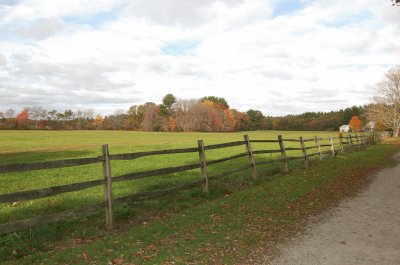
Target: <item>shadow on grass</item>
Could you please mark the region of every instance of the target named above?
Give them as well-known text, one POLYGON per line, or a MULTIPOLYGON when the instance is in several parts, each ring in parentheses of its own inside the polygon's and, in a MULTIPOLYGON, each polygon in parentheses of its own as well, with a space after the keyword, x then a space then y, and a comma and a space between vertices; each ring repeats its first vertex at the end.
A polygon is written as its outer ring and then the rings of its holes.
POLYGON ((20 152, 12 153, 0 154, 0 165, 8 164, 31 163, 36 162, 40 162, 56 160, 60 160, 74 158, 82 158, 96 156, 101 155, 99 151, 97 155, 93 151, 85 150, 68 151, 62 150, 64 151, 53 151, 45 152, 41 151, 35 152, 20 152))

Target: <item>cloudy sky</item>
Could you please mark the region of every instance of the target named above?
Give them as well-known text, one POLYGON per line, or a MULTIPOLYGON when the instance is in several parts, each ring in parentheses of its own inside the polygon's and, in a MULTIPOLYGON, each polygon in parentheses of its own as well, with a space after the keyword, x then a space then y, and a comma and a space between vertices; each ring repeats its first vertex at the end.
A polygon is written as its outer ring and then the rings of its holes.
POLYGON ((0 112, 12 108, 19 111, 25 106, 41 105, 49 110, 80 109, 93 109, 103 114, 110 114, 117 110, 126 110, 132 105, 151 101, 160 103, 164 94, 171 93, 180 98, 195 98, 212 95, 226 98, 231 107, 243 111, 253 108, 261 110, 265 115, 279 115, 309 111, 328 111, 368 103, 375 93, 374 86, 389 68, 400 63, 400 7, 391 7, 391 0, 281 0, 46 0, 0 0, 0 112))

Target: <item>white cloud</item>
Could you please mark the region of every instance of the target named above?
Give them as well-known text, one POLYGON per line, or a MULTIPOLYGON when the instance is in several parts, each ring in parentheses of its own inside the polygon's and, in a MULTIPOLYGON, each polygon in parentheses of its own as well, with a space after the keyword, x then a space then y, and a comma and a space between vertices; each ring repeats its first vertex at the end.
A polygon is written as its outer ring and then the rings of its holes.
POLYGON ((64 27, 64 23, 61 19, 53 18, 51 19, 39 19, 32 24, 24 26, 20 29, 18 31, 23 37, 37 39, 39 40, 50 36, 59 31, 64 27))
POLYGON ((20 109, 27 105, 42 105, 48 109, 59 108, 85 109, 94 108, 106 114, 118 109, 128 109, 130 105, 151 101, 160 102, 165 94, 172 93, 181 98, 191 98, 209 95, 225 97, 231 106, 244 111, 250 108, 260 109, 267 115, 273 115, 311 111, 326 111, 343 108, 356 104, 365 104, 375 92, 371 87, 380 80, 387 69, 400 61, 400 30, 398 16, 400 9, 378 0, 356 1, 287 1, 287 5, 280 5, 279 16, 274 15, 279 1, 273 0, 198 1, 194 0, 135 0, 69 1, 30 0, 0 4, 0 87, 0 104, 3 109, 12 108, 20 109))

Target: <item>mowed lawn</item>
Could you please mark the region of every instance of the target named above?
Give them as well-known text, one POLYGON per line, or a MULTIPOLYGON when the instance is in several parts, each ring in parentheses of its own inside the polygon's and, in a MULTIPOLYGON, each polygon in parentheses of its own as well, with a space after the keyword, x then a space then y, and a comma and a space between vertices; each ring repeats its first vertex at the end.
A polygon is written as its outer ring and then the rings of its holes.
MULTIPOLYGON (((280 133, 284 139, 297 139, 301 136, 309 140, 317 136, 326 139, 330 136, 337 137, 338 132, 315 132, 259 131, 227 133, 171 133, 116 131, 0 131, 0 164, 9 164, 28 163, 75 158, 93 157, 101 155, 101 144, 109 144, 110 154, 116 154, 156 150, 197 147, 197 141, 201 139, 205 145, 243 140, 243 135, 248 134, 251 140, 276 139, 280 133)), ((104 212, 100 211, 86 220, 68 220, 18 233, 0 237, 0 243, 5 246, 0 253, 0 260, 12 252, 19 256, 41 248, 68 233, 95 233, 104 228, 104 212)), ((0 174, 1 181, 0 194, 48 187, 91 180, 102 179, 102 163, 90 165, 15 173, 0 174)), ((23 202, 0 204, 0 224, 39 216, 103 201, 103 187, 99 186, 84 190, 23 202)), ((116 211, 117 224, 132 218, 134 223, 145 219, 144 215, 151 215, 191 207, 204 200, 205 196, 200 187, 189 191, 185 191, 179 201, 163 198, 130 206, 117 206, 116 211)), ((123 182, 113 183, 114 198, 145 191, 164 189, 200 179, 199 168, 189 171, 123 182)), ((126 161, 111 161, 112 173, 114 177, 122 174, 160 168, 199 163, 198 153, 190 153, 152 156, 126 161)), ((251 179, 250 169, 234 174, 227 180, 211 182, 210 187, 211 193, 207 198, 219 197, 245 187, 251 179)), ((209 176, 250 164, 247 156, 237 159, 209 166, 209 176)), ((245 145, 206 151, 206 160, 211 160, 244 153, 245 145)), ((281 170, 281 164, 277 163, 258 167, 259 176, 268 175, 281 170)), ((279 149, 278 143, 253 143, 253 150, 279 149)), ((256 155, 256 161, 264 161, 281 156, 279 154, 256 155)), ((286 147, 301 147, 297 142, 285 142, 286 147)), ((289 151, 288 156, 300 156, 300 151, 289 151)), ((315 145, 315 141, 305 142, 307 146, 315 145)), ((327 144, 329 140, 323 140, 320 144, 327 144)), ((301 161, 296 161, 297 165, 301 165, 301 161)), ((313 148, 309 153, 316 153, 313 148)))
MULTIPOLYGON (((117 131, 0 131, 0 164, 28 163, 75 158, 92 157, 101 155, 101 144, 109 144, 110 154, 193 147, 197 147, 197 141, 201 139, 205 145, 243 140, 243 135, 248 134, 251 140, 270 139, 276 139, 279 134, 283 135, 284 139, 298 139, 300 135, 309 140, 317 135, 323 138, 336 137, 338 132, 313 132, 261 131, 226 133, 169 133, 147 132, 117 131)), ((34 189, 98 179, 102 179, 102 163, 90 165, 16 173, 0 174, 2 181, 0 188, 0 194, 10 193, 18 191, 34 189)), ((89 203, 100 202, 103 198, 103 187, 99 186, 85 190, 42 199, 5 205, 0 205, 0 223, 12 221, 75 207, 89 203)), ((112 161, 111 167, 113 176, 134 172, 167 167, 199 163, 198 153, 186 153, 184 154, 160 155, 125 161, 112 161)), ((199 169, 189 171, 125 182, 115 183, 113 189, 115 197, 131 194, 147 190, 161 189, 199 179, 199 169)), ((238 158, 239 159, 209 166, 209 175, 216 174, 248 164, 248 157, 238 158)), ((207 160, 221 158, 245 152, 245 146, 238 146, 206 151, 207 160)), ((252 150, 279 149, 279 145, 275 143, 252 143, 252 150)), ((256 155, 256 162, 280 157, 280 153, 267 155, 256 155)), ((285 142, 286 147, 299 147, 299 143, 291 142, 285 142)), ((296 156, 300 155, 300 151, 288 151, 288 155, 296 156)), ((315 145, 315 142, 307 142, 306 145, 315 145)), ((250 171, 241 173, 248 176, 250 171)), ((328 144, 327 139, 320 144, 328 144)), ((316 149, 308 152, 316 153, 316 149)))
MULTIPOLYGON (((24 131, 21 130, 17 131, 0 130, 0 154, 27 154, 32 153, 36 154, 46 152, 51 152, 55 155, 64 156, 70 156, 67 152, 63 154, 56 153, 60 151, 91 151, 93 154, 98 155, 102 144, 109 144, 111 149, 120 152, 130 152, 140 150, 166 149, 171 148, 197 146, 197 140, 204 139, 205 145, 223 142, 243 140, 243 135, 248 134, 251 140, 260 139, 276 139, 280 133, 285 139, 290 138, 297 138, 300 136, 307 138, 312 138, 317 135, 320 137, 338 137, 338 132, 279 131, 259 131, 224 133, 199 133, 195 132, 187 133, 143 132, 129 131, 24 131)), ((18 158, 24 160, 24 156, 18 158)))

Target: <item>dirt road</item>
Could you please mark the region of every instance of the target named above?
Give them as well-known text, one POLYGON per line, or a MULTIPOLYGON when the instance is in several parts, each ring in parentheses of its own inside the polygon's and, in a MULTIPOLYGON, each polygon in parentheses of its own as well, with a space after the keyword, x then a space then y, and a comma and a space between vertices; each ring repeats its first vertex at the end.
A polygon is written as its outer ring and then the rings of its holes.
POLYGON ((381 170, 376 176, 369 187, 358 195, 341 203, 338 207, 323 216, 321 221, 308 227, 304 234, 278 247, 281 252, 280 256, 274 260, 265 259, 265 264, 282 265, 304 264, 311 265, 317 264, 326 265, 336 264, 367 265, 393 265, 400 264, 400 152, 396 157, 398 166, 381 170))

